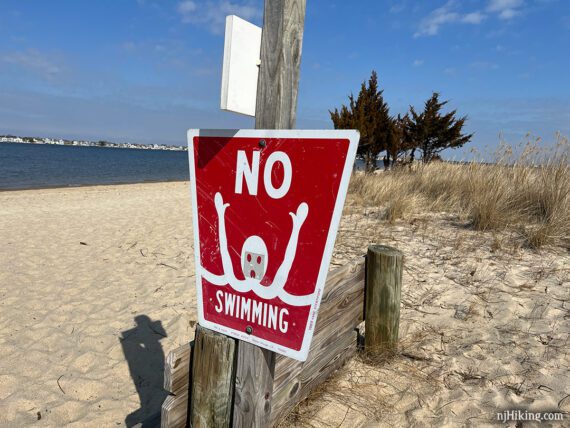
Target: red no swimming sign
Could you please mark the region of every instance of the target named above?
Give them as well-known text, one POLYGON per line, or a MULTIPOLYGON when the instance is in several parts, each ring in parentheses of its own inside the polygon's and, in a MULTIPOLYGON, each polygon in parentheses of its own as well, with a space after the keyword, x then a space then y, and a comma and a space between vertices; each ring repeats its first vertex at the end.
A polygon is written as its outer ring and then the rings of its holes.
POLYGON ((199 322, 202 326, 302 361, 306 360, 316 321, 319 306, 358 144, 358 132, 349 130, 304 131, 290 130, 189 130, 188 135, 190 171, 190 183, 192 191, 195 263, 199 322))

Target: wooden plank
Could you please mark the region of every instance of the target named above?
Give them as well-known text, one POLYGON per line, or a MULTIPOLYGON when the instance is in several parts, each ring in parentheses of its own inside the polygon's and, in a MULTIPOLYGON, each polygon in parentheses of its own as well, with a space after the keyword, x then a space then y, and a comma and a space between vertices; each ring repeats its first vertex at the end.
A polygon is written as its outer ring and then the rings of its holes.
POLYGON ((160 426, 163 428, 172 428, 185 427, 188 420, 188 411, 189 393, 191 378, 190 374, 192 353, 194 341, 169 352, 165 362, 164 379, 164 389, 172 393, 165 400, 161 408, 161 413, 160 426))
POLYGON ((181 428, 186 427, 187 423, 188 407, 188 397, 189 399, 188 391, 184 391, 178 395, 169 395, 164 402, 161 409, 161 417, 160 424, 161 428, 181 428))
POLYGON ((403 268, 403 254, 397 249, 381 245, 372 245, 368 247, 367 259, 366 288, 366 298, 365 349, 372 351, 394 347, 398 340, 402 276, 403 268))
POLYGON ((190 374, 192 350, 194 343, 193 341, 172 351, 170 351, 166 358, 164 373, 164 389, 172 394, 177 395, 183 391, 187 391, 189 389, 190 379, 190 374))
POLYGON ((306 4, 306 0, 265 0, 264 17, 261 48, 261 62, 258 83, 256 106, 256 129, 293 129, 295 125, 299 77, 306 4))
POLYGON ((318 314, 317 322, 311 348, 323 338, 336 334, 340 331, 351 330, 363 321, 364 305, 364 288, 365 266, 365 258, 362 257, 332 271, 328 274, 323 293, 323 297, 321 303, 318 314))
POLYGON ((279 389, 274 391, 273 400, 273 410, 272 414, 271 425, 275 425, 293 409, 297 404, 308 396, 310 392, 327 379, 350 358, 356 353, 357 347, 357 333, 354 329, 341 334, 321 349, 319 355, 295 366, 289 369, 286 381, 281 382, 279 389))
POLYGON ((234 389, 235 347, 235 339, 212 331, 197 324, 192 362, 192 384, 190 412, 190 420, 194 428, 207 427, 229 427, 231 423, 232 400, 234 389))
MULTIPOLYGON (((309 353, 309 360, 316 357, 322 349, 342 332, 351 331, 363 321, 365 261, 363 257, 330 272, 326 281, 316 326, 309 353)), ((281 388, 281 384, 286 382, 287 372, 294 367, 302 367, 302 363, 279 355, 276 362, 275 391, 281 388)))
POLYGON ((271 424, 275 425, 299 402, 305 398, 314 388, 324 381, 350 358, 355 354, 357 348, 355 327, 363 321, 364 294, 365 260, 363 257, 329 273, 325 286, 313 339, 307 361, 303 363, 277 355, 275 374, 275 381, 273 395, 271 424))
POLYGON ((273 388, 273 381, 275 365, 275 353, 246 342, 238 341, 238 361, 236 372, 234 403, 233 427, 265 427, 269 426, 272 407, 271 403, 273 388))

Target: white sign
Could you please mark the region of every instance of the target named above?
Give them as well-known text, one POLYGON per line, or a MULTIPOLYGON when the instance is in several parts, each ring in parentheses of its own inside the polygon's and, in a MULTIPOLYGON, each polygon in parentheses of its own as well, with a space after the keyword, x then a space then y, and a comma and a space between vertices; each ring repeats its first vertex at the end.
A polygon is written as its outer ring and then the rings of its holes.
POLYGON ((262 29, 234 15, 226 17, 225 41, 223 65, 221 99, 221 109, 252 116, 255 116, 256 98, 260 59, 261 37, 262 29))

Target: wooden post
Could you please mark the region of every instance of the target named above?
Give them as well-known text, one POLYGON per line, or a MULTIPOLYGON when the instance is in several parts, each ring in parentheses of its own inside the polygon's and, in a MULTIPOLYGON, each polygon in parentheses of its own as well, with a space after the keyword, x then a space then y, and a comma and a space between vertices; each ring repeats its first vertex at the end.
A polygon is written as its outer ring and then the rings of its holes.
POLYGON ((372 351, 390 349, 397 343, 398 339, 403 261, 403 256, 400 251, 391 247, 380 245, 372 245, 368 247, 367 258, 365 304, 365 348, 372 351))
POLYGON ((306 0, 265 0, 264 17, 260 55, 261 61, 256 102, 256 129, 293 129, 295 125, 300 64, 301 60, 302 44, 306 4, 306 0))
POLYGON ((191 401, 189 415, 189 419, 193 428, 206 427, 229 427, 231 422, 232 400, 234 388, 235 346, 236 341, 232 338, 197 325, 192 358, 192 380, 191 401))
POLYGON ((276 357, 274 353, 246 342, 238 341, 238 361, 236 369, 236 377, 234 403, 233 427, 266 427, 270 425, 272 395, 274 379, 275 361, 276 357))
MULTIPOLYGON (((306 4, 306 0, 265 0, 263 29, 260 56, 261 60, 256 102, 256 129, 292 129, 295 125, 299 75, 306 4)), ((270 425, 271 417, 271 404, 273 389, 276 357, 274 353, 246 342, 239 341, 238 348, 233 416, 233 427, 265 427, 270 425)))

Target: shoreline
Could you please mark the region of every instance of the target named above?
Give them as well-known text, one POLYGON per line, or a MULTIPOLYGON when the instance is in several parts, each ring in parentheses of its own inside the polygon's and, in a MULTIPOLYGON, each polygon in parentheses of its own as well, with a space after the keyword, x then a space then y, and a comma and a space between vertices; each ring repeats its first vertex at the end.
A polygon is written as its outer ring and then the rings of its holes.
POLYGON ((182 183, 189 182, 189 180, 145 180, 147 181, 127 182, 114 182, 106 183, 84 184, 55 185, 47 185, 36 187, 28 187, 6 188, 0 186, 0 193, 7 192, 29 191, 38 190, 70 189, 79 188, 85 188, 107 186, 116 186, 129 185, 148 184, 171 183, 182 183))
POLYGON ((181 146, 150 144, 122 143, 115 143, 101 140, 99 142, 83 140, 77 140, 55 139, 47 137, 16 137, 0 136, 0 144, 15 144, 38 145, 60 146, 69 147, 85 147, 108 148, 143 150, 176 151, 188 152, 186 145, 181 146), (25 139, 30 139, 29 141, 25 139))

